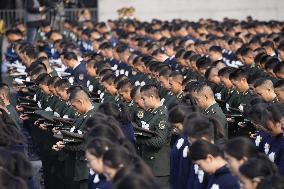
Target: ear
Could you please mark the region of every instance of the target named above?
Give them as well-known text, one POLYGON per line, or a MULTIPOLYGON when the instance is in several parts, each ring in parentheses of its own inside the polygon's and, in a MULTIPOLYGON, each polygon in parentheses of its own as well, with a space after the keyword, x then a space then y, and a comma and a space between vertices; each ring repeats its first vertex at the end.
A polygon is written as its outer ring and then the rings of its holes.
POLYGON ((206 160, 210 162, 212 162, 214 159, 214 157, 210 154, 208 154, 206 160))

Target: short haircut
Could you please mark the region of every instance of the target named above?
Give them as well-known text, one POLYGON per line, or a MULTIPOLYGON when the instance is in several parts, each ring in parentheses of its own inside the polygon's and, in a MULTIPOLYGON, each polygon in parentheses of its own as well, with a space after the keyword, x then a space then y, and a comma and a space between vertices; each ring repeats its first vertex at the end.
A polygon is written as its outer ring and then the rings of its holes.
POLYGON ((156 98, 160 98, 159 93, 159 92, 156 86, 152 85, 145 85, 141 87, 140 92, 143 93, 144 93, 148 96, 154 96, 156 98))
POLYGON ((68 52, 64 53, 64 57, 63 55, 64 59, 69 60, 78 60, 77 55, 73 52, 68 52))

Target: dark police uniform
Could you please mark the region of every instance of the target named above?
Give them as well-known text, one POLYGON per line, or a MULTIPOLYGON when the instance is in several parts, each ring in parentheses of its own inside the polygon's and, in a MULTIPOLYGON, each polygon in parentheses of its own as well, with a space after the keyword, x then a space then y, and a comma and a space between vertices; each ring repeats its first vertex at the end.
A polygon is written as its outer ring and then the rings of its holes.
POLYGON ((224 129, 226 136, 228 136, 228 126, 227 122, 226 117, 222 110, 218 104, 219 103, 215 103, 209 107, 205 110, 203 110, 203 113, 209 117, 214 118, 219 121, 222 125, 224 129))
POLYGON ((138 143, 143 146, 142 157, 145 161, 152 169, 155 176, 161 178, 163 183, 168 182, 162 179, 167 179, 169 175, 170 151, 170 136, 171 128, 167 120, 167 111, 165 106, 161 106, 151 111, 151 118, 144 117, 145 122, 144 124, 144 128, 155 132, 156 136, 146 139, 138 139, 138 143))

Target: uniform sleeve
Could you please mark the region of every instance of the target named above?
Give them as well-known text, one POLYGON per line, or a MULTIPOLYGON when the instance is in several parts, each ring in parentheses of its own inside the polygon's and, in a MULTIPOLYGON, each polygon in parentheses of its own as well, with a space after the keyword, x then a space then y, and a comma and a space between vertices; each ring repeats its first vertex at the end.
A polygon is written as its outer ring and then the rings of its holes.
POLYGON ((169 134, 169 128, 170 126, 166 119, 161 119, 163 120, 159 120, 155 126, 156 132, 155 130, 156 136, 149 139, 145 139, 140 141, 140 143, 149 147, 157 148, 161 148, 167 143, 167 139, 169 134))
POLYGON ((75 145, 66 145, 64 148, 65 150, 70 151, 78 151, 76 152, 81 151, 85 151, 86 147, 86 143, 85 142, 75 145))

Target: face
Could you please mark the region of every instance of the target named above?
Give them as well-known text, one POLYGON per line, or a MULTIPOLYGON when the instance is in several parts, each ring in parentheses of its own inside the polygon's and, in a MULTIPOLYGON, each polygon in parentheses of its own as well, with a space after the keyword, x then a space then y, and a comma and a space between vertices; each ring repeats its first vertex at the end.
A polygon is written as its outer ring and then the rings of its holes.
POLYGON ((174 131, 173 129, 174 133, 181 134, 183 131, 183 127, 182 123, 174 123, 176 124, 172 124, 174 129, 174 131))
POLYGON ((130 89, 128 88, 126 89, 122 89, 118 91, 119 95, 127 102, 130 102, 131 100, 130 93, 130 89))
POLYGON ((49 86, 49 90, 52 94, 57 95, 55 88, 53 86, 49 86))
POLYGON ((244 162, 244 160, 238 160, 232 156, 228 155, 230 154, 225 153, 225 159, 226 159, 228 163, 228 167, 233 174, 237 176, 241 175, 239 173, 239 168, 244 162))
POLYGON ((84 105, 81 100, 75 99, 74 99, 70 101, 70 104, 80 113, 85 113, 85 110, 84 105))
POLYGON ((231 80, 232 84, 233 84, 234 88, 242 92, 247 90, 248 85, 247 87, 246 84, 246 83, 245 79, 238 79, 234 80, 231 80))
POLYGON ((213 174, 214 172, 214 170, 212 168, 212 158, 208 156, 206 159, 202 159, 194 162, 196 164, 205 172, 209 174, 213 174))
POLYGON ((170 86, 171 90, 174 94, 179 94, 182 90, 182 83, 174 78, 171 77, 169 81, 170 86))
POLYGON ((57 87, 58 88, 55 88, 57 95, 63 100, 67 101, 68 99, 68 95, 66 90, 62 90, 57 87))
POLYGON ((193 94, 193 97, 196 102, 198 107, 202 109, 206 109, 207 108, 207 104, 206 101, 207 103, 207 98, 203 95, 197 94, 195 91, 193 94))
POLYGON ((102 83, 107 92, 111 94, 115 94, 116 93, 116 89, 114 85, 112 83, 112 85, 105 82, 102 83))
POLYGON ((51 94, 51 91, 50 91, 48 86, 46 85, 42 85, 40 84, 39 86, 45 94, 51 94))
POLYGON ((171 87, 169 82, 169 78, 163 77, 165 76, 160 76, 159 79, 160 82, 162 87, 166 89, 166 90, 170 90, 171 87))
POLYGON ((213 69, 211 72, 210 76, 209 77, 209 81, 214 82, 212 83, 219 84, 220 82, 220 77, 218 75, 218 70, 217 69, 213 69))
POLYGON ((218 59, 222 56, 220 54, 212 51, 210 51, 209 54, 210 58, 214 61, 220 60, 218 59))
POLYGON ((141 93, 141 97, 143 104, 143 105, 145 108, 147 110, 152 108, 154 103, 154 98, 153 96, 149 96, 147 95, 143 92, 141 93))
POLYGON ((103 166, 103 170, 104 174, 107 178, 107 180, 112 180, 115 176, 118 170, 110 167, 104 164, 103 166))
POLYGON ((98 158, 90 153, 89 151, 86 151, 86 156, 85 154, 88 164, 88 166, 94 171, 99 174, 103 173, 103 162, 102 158, 98 158))
POLYGON ((258 86, 260 87, 256 87, 254 90, 256 94, 257 95, 261 97, 263 99, 268 102, 269 101, 271 101, 273 97, 272 98, 271 90, 266 88, 267 87, 258 86))
POLYGON ((88 76, 92 77, 96 76, 96 70, 94 69, 92 64, 86 64, 86 68, 87 74, 88 76))
POLYGON ((220 78, 221 83, 227 88, 230 89, 234 86, 233 85, 231 81, 228 77, 224 76, 223 76, 221 77, 220 78))
POLYGON ((258 184, 259 183, 255 182, 248 178, 242 175, 241 174, 240 179, 242 184, 242 188, 245 189, 256 189, 258 184))
POLYGON ((141 108, 145 110, 144 104, 142 98, 141 99, 141 95, 140 91, 137 91, 137 94, 135 95, 134 102, 141 108))

